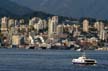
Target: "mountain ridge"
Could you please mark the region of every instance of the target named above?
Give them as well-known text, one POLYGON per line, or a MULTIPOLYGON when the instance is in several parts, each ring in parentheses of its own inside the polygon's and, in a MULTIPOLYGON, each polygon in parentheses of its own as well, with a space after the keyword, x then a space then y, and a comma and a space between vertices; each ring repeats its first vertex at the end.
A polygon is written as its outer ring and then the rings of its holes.
POLYGON ((13 2, 9 0, 4 1, 6 0, 0 0, 0 15, 1 17, 6 16, 12 17, 15 16, 13 17, 17 16, 21 16, 26 14, 34 12, 32 10, 23 6, 18 5, 18 4, 13 2), (26 11, 26 12, 25 13, 25 11, 26 11))
POLYGON ((29 1, 25 0, 12 0, 15 1, 17 3, 18 3, 22 5, 30 7, 35 10, 38 11, 42 11, 48 13, 59 15, 66 16, 75 17, 73 18, 87 17, 91 17, 101 19, 108 19, 107 13, 108 11, 108 0, 97 0, 99 1, 95 0, 29 0, 31 1, 27 0, 29 1))

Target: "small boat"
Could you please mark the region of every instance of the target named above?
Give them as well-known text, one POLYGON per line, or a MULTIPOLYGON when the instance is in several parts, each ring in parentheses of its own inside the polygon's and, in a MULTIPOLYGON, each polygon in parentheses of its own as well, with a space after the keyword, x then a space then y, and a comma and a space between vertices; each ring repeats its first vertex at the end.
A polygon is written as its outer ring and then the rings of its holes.
POLYGON ((77 64, 86 65, 92 65, 97 64, 97 61, 94 59, 90 59, 88 58, 84 55, 83 55, 77 59, 73 59, 72 62, 73 64, 77 64))
POLYGON ((80 49, 75 50, 79 52, 83 52, 83 51, 80 47, 80 49))

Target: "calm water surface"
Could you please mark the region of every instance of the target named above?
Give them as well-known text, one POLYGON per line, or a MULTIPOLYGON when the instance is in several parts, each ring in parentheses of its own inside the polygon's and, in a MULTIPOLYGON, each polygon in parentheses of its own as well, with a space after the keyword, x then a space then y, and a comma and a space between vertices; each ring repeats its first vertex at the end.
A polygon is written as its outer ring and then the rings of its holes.
POLYGON ((73 65, 71 62, 72 59, 75 58, 79 57, 81 54, 81 52, 78 52, 70 50, 34 50, 18 49, 0 49, 0 71, 108 71, 108 52, 96 51, 86 51, 86 55, 90 58, 93 58, 97 60, 98 62, 98 64, 94 66, 85 66, 73 65))

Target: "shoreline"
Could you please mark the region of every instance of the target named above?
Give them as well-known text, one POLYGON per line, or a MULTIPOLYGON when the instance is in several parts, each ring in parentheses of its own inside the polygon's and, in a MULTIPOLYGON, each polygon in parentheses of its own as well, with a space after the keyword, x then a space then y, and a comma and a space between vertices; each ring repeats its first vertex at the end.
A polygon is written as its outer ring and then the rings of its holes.
MULTIPOLYGON (((31 50, 29 49, 34 50, 70 50, 79 52, 83 52, 83 51, 79 51, 72 49, 63 49, 57 48, 59 49, 53 49, 49 48, 43 49, 39 47, 38 49, 38 47, 32 48, 25 48, 13 47, 0 47, 0 49, 20 49, 31 50)), ((104 48, 100 48, 93 50, 88 50, 90 49, 84 51, 107 51, 108 51, 108 48, 106 47, 102 47, 104 48)))

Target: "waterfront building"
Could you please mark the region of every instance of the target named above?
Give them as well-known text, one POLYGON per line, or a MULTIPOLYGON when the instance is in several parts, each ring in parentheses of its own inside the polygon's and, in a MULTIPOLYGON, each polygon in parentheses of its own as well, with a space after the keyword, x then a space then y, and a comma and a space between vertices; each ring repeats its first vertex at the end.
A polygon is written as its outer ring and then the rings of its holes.
POLYGON ((8 18, 7 17, 3 17, 2 19, 1 17, 1 30, 2 34, 3 32, 7 32, 8 28, 8 18))
POLYGON ((35 17, 30 20, 29 21, 29 25, 35 26, 34 27, 35 30, 38 34, 39 32, 39 30, 44 30, 42 29, 46 28, 46 23, 44 19, 44 21, 41 19, 37 17, 35 17), (45 25, 45 26, 44 27, 44 25, 45 25))
POLYGON ((101 22, 99 24, 99 37, 101 40, 105 40, 105 35, 104 24, 105 23, 101 22))
POLYGON ((100 21, 99 23, 98 21, 94 23, 94 28, 97 29, 98 32, 100 27, 100 21))
POLYGON ((29 23, 29 25, 32 25, 32 20, 30 18, 29 23))
POLYGON ((51 38, 53 33, 52 29, 53 27, 52 23, 51 22, 51 18, 49 18, 48 23, 48 37, 51 38))
POLYGON ((39 22, 40 18, 36 17, 33 17, 33 18, 29 20, 29 25, 33 25, 39 22))
POLYGON ((52 31, 55 33, 56 33, 56 28, 58 24, 58 16, 54 16, 53 15, 52 20, 51 22, 53 26, 52 30, 53 29, 52 31))
POLYGON ((19 22, 20 24, 24 24, 25 22, 25 20, 24 19, 20 19, 19 22))
POLYGON ((20 26, 20 24, 18 20, 16 18, 15 22, 15 26, 20 26))
POLYGON ((19 47, 20 41, 20 36, 15 34, 16 35, 12 35, 12 47, 19 47))
POLYGON ((73 37, 81 36, 79 35, 82 33, 78 30, 79 26, 80 25, 74 25, 74 31, 73 29, 74 34, 73 32, 73 37))
POLYGON ((43 29, 45 29, 49 26, 48 25, 46 20, 43 20, 43 29))
POLYGON ((105 40, 105 30, 101 30, 99 35, 99 39, 104 40, 105 40))
POLYGON ((89 30, 89 22, 86 18, 83 22, 83 32, 88 32, 89 30))
POLYGON ((51 37, 53 37, 51 36, 57 33, 57 31, 56 33, 57 29, 58 21, 58 16, 54 16, 51 18, 49 18, 48 25, 48 36, 51 37))
POLYGON ((101 22, 99 24, 99 30, 100 32, 104 30, 104 24, 105 23, 101 22))
POLYGON ((34 29, 35 29, 38 34, 39 32, 39 30, 43 29, 43 23, 41 19, 37 19, 39 20, 34 24, 34 29))
POLYGON ((57 32, 58 36, 59 34, 63 34, 63 25, 57 25, 57 32))
POLYGON ((15 23, 14 19, 9 19, 8 22, 8 28, 13 27, 15 27, 15 23))

